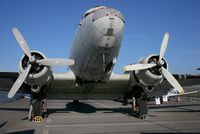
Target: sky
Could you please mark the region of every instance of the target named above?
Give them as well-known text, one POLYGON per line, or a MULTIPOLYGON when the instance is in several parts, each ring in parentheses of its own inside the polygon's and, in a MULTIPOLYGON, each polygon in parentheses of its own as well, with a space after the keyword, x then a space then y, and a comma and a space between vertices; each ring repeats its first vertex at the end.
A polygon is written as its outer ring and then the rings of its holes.
MULTIPOLYGON (((76 29, 82 16, 86 10, 98 5, 103 5, 117 9, 122 12, 125 18, 125 26, 122 45, 117 62, 114 68, 114 73, 123 73, 123 66, 133 63, 137 63, 140 58, 153 54, 158 54, 160 49, 161 42, 165 32, 169 32, 170 36, 168 47, 165 56, 168 62, 170 72, 178 74, 196 74, 200 72, 194 69, 200 68, 200 1, 198 0, 31 0, 0 0, 0 71, 18 71, 18 64, 23 53, 16 41, 11 31, 15 26, 21 31, 31 50, 36 50, 40 51, 50 58, 68 58, 76 29)), ((55 68, 55 72, 65 72, 66 68, 55 68)))

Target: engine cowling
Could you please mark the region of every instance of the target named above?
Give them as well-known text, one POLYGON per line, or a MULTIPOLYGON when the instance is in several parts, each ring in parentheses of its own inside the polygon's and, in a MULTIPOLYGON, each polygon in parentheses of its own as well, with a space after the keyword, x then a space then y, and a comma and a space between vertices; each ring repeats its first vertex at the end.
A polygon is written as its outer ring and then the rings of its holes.
MULTIPOLYGON (((163 76, 161 73, 161 69, 159 65, 156 66, 148 69, 141 70, 137 70, 134 72, 137 79, 138 80, 138 84, 142 86, 145 86, 147 90, 151 92, 152 90, 153 92, 154 87, 162 82, 164 77, 163 76)), ((142 59, 140 59, 139 63, 145 64, 148 63, 157 63, 157 62, 159 58, 159 56, 155 54, 154 55, 150 55, 142 59)), ((167 69, 168 67, 168 65, 165 59, 163 59, 164 62, 163 67, 167 69)))
MULTIPOLYGON (((52 77, 52 72, 50 67, 48 66, 41 65, 37 63, 33 63, 29 73, 25 81, 26 84, 30 86, 32 91, 35 92, 39 92, 41 88, 42 87, 48 84, 48 83, 52 77)), ((19 72, 20 74, 27 68, 29 63, 29 59, 28 56, 24 55, 23 55, 20 61, 19 66, 19 72)), ((38 51, 32 51, 31 54, 37 60, 45 59, 46 57, 45 55, 38 51)))

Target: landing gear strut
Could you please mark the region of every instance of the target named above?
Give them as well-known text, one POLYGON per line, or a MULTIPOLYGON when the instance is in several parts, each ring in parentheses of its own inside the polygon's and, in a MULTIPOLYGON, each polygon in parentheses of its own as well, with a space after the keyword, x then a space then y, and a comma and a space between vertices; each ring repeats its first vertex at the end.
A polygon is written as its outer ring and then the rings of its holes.
POLYGON ((42 122, 43 120, 43 118, 47 117, 47 101, 46 97, 47 98, 45 90, 42 91, 38 93, 32 93, 31 99, 30 102, 30 106, 28 115, 28 119, 31 121, 33 120, 35 122, 42 122))
POLYGON ((138 118, 145 119, 147 117, 148 113, 147 101, 144 99, 136 99, 135 102, 135 106, 133 103, 133 110, 137 116, 138 118))
POLYGON ((34 120, 35 122, 36 118, 39 118, 36 120, 38 120, 38 122, 40 117, 42 121, 43 115, 43 101, 38 99, 33 99, 32 101, 31 99, 29 111, 28 118, 30 121, 34 120))
POLYGON ((133 100, 132 104, 132 108, 134 112, 138 118, 144 119, 148 116, 148 112, 147 99, 145 92, 144 93, 142 88, 138 86, 139 87, 135 87, 137 88, 132 91, 134 91, 132 95, 133 95, 132 100, 133 100))

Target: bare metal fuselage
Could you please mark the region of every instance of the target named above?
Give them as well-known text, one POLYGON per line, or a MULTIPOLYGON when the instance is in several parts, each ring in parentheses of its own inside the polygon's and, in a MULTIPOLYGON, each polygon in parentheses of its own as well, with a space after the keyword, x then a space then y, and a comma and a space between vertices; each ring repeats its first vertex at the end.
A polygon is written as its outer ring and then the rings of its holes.
POLYGON ((64 99, 113 99, 123 97, 124 93, 131 89, 129 89, 129 80, 130 75, 126 74, 122 75, 112 74, 112 70, 116 61, 119 51, 121 44, 122 37, 124 26, 124 19, 121 13, 117 10, 105 7, 96 7, 98 8, 93 8, 87 11, 82 18, 76 32, 70 55, 70 59, 73 59, 75 62, 74 66, 69 66, 73 73, 59 74, 54 74, 54 79, 51 84, 49 98, 64 99), (82 84, 77 84, 77 80, 81 80, 82 84), (76 79, 76 81, 73 80, 76 79))
POLYGON ((116 61, 119 51, 121 43, 124 24, 123 17, 120 12, 114 9, 103 7, 104 8, 96 9, 94 8, 87 12, 85 14, 81 20, 75 35, 75 38, 72 47, 70 57, 72 59, 74 59, 75 63, 74 65, 70 67, 73 72, 75 76, 83 81, 93 81, 97 82, 101 81, 106 82, 109 78, 112 72, 113 67, 116 61))

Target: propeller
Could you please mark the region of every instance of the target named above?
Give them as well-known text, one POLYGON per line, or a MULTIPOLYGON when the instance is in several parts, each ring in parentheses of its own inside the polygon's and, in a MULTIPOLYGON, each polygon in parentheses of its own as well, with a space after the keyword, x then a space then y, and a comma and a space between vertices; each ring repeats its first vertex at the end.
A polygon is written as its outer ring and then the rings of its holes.
POLYGON ((69 66, 74 64, 74 60, 68 59, 56 59, 50 58, 52 59, 49 58, 47 59, 42 59, 37 61, 37 63, 48 66, 69 66))
POLYGON ((155 66, 157 65, 153 63, 151 64, 134 64, 126 66, 122 69, 125 71, 129 71, 136 70, 141 70, 154 67, 155 66))
POLYGON ((70 59, 56 59, 52 58, 42 59, 39 60, 35 58, 35 57, 31 55, 31 52, 29 48, 27 43, 22 35, 17 28, 13 28, 12 31, 20 47, 26 56, 28 56, 29 59, 28 66, 19 76, 13 85, 8 94, 8 98, 12 98, 16 93, 19 89, 27 77, 29 73, 30 69, 31 71, 32 64, 38 63, 38 64, 46 66, 69 66, 74 64, 74 60, 70 59))
POLYGON ((28 66, 21 74, 17 79, 10 90, 8 94, 8 98, 12 98, 21 86, 26 78, 27 77, 32 65, 28 65, 28 66))
POLYGON ((12 31, 19 45, 23 51, 29 58, 30 60, 31 56, 31 53, 29 48, 25 40, 22 35, 17 28, 13 28, 12 31))
POLYGON ((124 71, 129 71, 142 70, 151 68, 157 66, 161 68, 161 72, 163 75, 172 86, 181 94, 185 93, 184 92, 183 88, 181 86, 169 71, 163 67, 163 66, 165 62, 163 60, 164 55, 166 51, 167 46, 169 38, 169 34, 167 33, 165 33, 161 46, 159 55, 159 59, 155 62, 157 63, 148 63, 144 64, 140 63, 131 65, 128 65, 124 67, 124 71))
POLYGON ((176 90, 181 94, 184 94, 184 90, 181 86, 169 71, 163 67, 162 68, 162 73, 164 76, 175 89, 176 90))
POLYGON ((162 60, 164 56, 167 46, 169 38, 169 34, 167 33, 165 33, 162 43, 160 50, 159 59, 160 60, 162 60))

